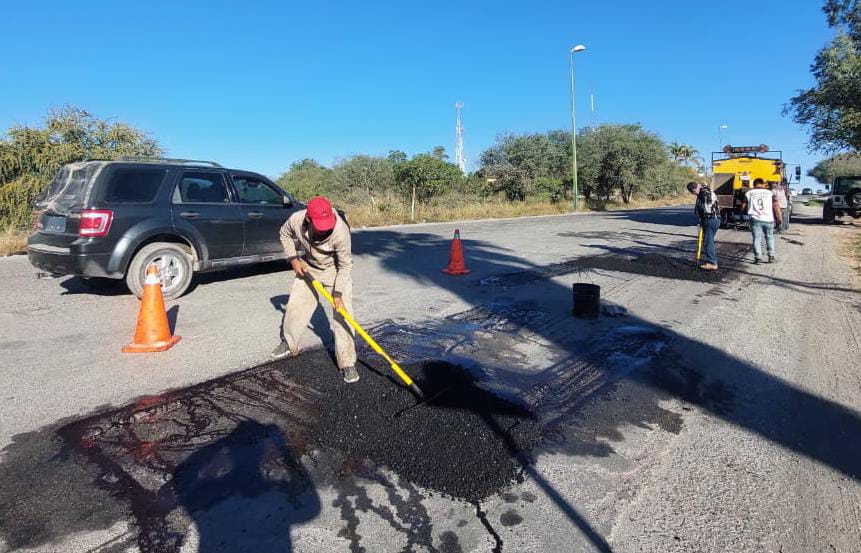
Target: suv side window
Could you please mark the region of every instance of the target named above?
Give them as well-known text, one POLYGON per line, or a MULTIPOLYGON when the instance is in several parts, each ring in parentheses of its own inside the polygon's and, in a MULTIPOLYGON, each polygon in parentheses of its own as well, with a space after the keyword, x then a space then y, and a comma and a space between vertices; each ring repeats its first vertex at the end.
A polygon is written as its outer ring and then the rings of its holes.
POLYGON ((835 180, 835 184, 832 191, 833 194, 847 194, 853 189, 861 186, 861 177, 839 177, 835 180))
POLYGON ((225 180, 222 173, 201 171, 186 171, 174 192, 173 199, 174 203, 212 203, 221 204, 230 202, 225 180))
POLYGON ((149 203, 153 201, 168 171, 163 169, 147 168, 118 168, 112 172, 104 190, 104 201, 111 204, 120 203, 149 203))
POLYGON ((275 205, 279 206, 283 205, 282 195, 274 190, 261 180, 252 177, 240 176, 233 176, 234 186, 240 203, 252 204, 275 205))

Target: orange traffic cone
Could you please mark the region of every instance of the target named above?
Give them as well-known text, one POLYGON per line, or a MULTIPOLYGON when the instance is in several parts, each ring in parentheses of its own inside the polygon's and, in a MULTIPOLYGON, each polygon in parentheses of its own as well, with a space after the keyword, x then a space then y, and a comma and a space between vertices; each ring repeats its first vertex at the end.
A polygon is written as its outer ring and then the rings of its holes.
POLYGON ((122 352, 129 353, 158 352, 167 350, 177 343, 182 337, 178 336, 171 336, 167 315, 165 309, 158 269, 155 265, 150 265, 147 270, 143 295, 133 342, 123 347, 122 352))
POLYGON ((466 268, 459 230, 457 228, 454 232, 454 236, 451 245, 450 258, 449 265, 445 268, 441 270, 447 274, 456 275, 462 275, 469 274, 470 270, 466 268))

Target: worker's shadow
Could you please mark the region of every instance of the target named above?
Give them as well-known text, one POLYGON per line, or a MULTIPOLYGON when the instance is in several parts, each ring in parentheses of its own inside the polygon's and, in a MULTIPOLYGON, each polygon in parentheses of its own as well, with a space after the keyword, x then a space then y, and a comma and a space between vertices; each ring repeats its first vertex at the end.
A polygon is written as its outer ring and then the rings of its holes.
MULTIPOLYGON (((330 323, 322 306, 318 305, 315 310, 310 323, 311 330, 320 338, 324 347, 329 348, 333 347, 334 343, 334 335, 330 323)), ((283 320, 286 315, 286 307, 289 300, 289 294, 283 294, 270 297, 270 302, 274 309, 282 313, 282 320, 279 327, 279 336, 284 341, 283 327, 284 329, 283 320)))
POLYGON ((289 531, 294 524, 311 520, 319 514, 321 509, 319 497, 308 474, 279 429, 274 425, 264 425, 254 421, 243 421, 227 436, 196 451, 174 470, 174 488, 178 502, 194 520, 199 540, 197 551, 201 553, 220 552, 290 553, 293 549, 289 531))

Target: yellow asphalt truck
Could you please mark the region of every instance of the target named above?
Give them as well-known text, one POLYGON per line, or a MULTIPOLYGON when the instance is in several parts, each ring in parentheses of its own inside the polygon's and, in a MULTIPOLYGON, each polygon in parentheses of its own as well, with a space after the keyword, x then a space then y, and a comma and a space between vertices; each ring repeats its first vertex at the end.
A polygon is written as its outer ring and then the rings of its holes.
MULTIPOLYGON (((760 178, 772 186, 788 187, 792 175, 787 173, 787 166, 783 160, 781 151, 771 151, 764 143, 758 146, 724 147, 722 152, 712 152, 712 182, 711 187, 717 196, 721 217, 721 227, 726 228, 733 225, 737 228, 747 222, 747 215, 741 212, 739 207, 746 191, 753 187, 753 182, 760 178)), ((801 165, 794 165, 794 182, 800 182, 801 174, 801 165)), ((788 205, 791 211, 791 200, 788 205)))

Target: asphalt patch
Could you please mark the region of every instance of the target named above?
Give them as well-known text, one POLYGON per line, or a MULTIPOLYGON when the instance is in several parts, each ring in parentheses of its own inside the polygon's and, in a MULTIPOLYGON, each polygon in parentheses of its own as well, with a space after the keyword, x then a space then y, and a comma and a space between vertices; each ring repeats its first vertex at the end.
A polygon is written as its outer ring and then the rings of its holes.
POLYGON ((585 257, 578 259, 579 270, 583 271, 592 270, 599 270, 620 272, 667 279, 717 283, 726 281, 731 275, 734 267, 738 264, 740 252, 732 245, 726 245, 722 248, 718 246, 719 269, 711 271, 702 270, 696 261, 679 257, 650 252, 646 253, 633 253, 624 255, 614 254, 607 254, 585 257))
POLYGON ((460 366, 440 361, 428 361, 404 367, 431 400, 417 406, 415 397, 392 378, 390 368, 377 363, 360 366, 361 381, 351 385, 344 383, 327 353, 315 350, 297 358, 278 362, 276 366, 301 386, 316 389, 322 399, 315 435, 308 438, 320 447, 337 450, 349 458, 365 459, 390 469, 403 478, 423 488, 468 501, 479 501, 505 488, 517 477, 533 448, 541 438, 541 424, 525 406, 499 397, 480 387, 472 375, 460 366))
POLYGON ((688 258, 656 252, 654 247, 647 251, 620 249, 615 248, 609 253, 581 257, 536 268, 490 276, 478 281, 478 286, 505 289, 534 282, 577 273, 582 278, 591 271, 598 270, 620 272, 670 279, 706 282, 722 282, 731 276, 732 270, 750 247, 730 242, 717 244, 720 269, 713 271, 702 270, 693 258, 693 254, 688 258))

